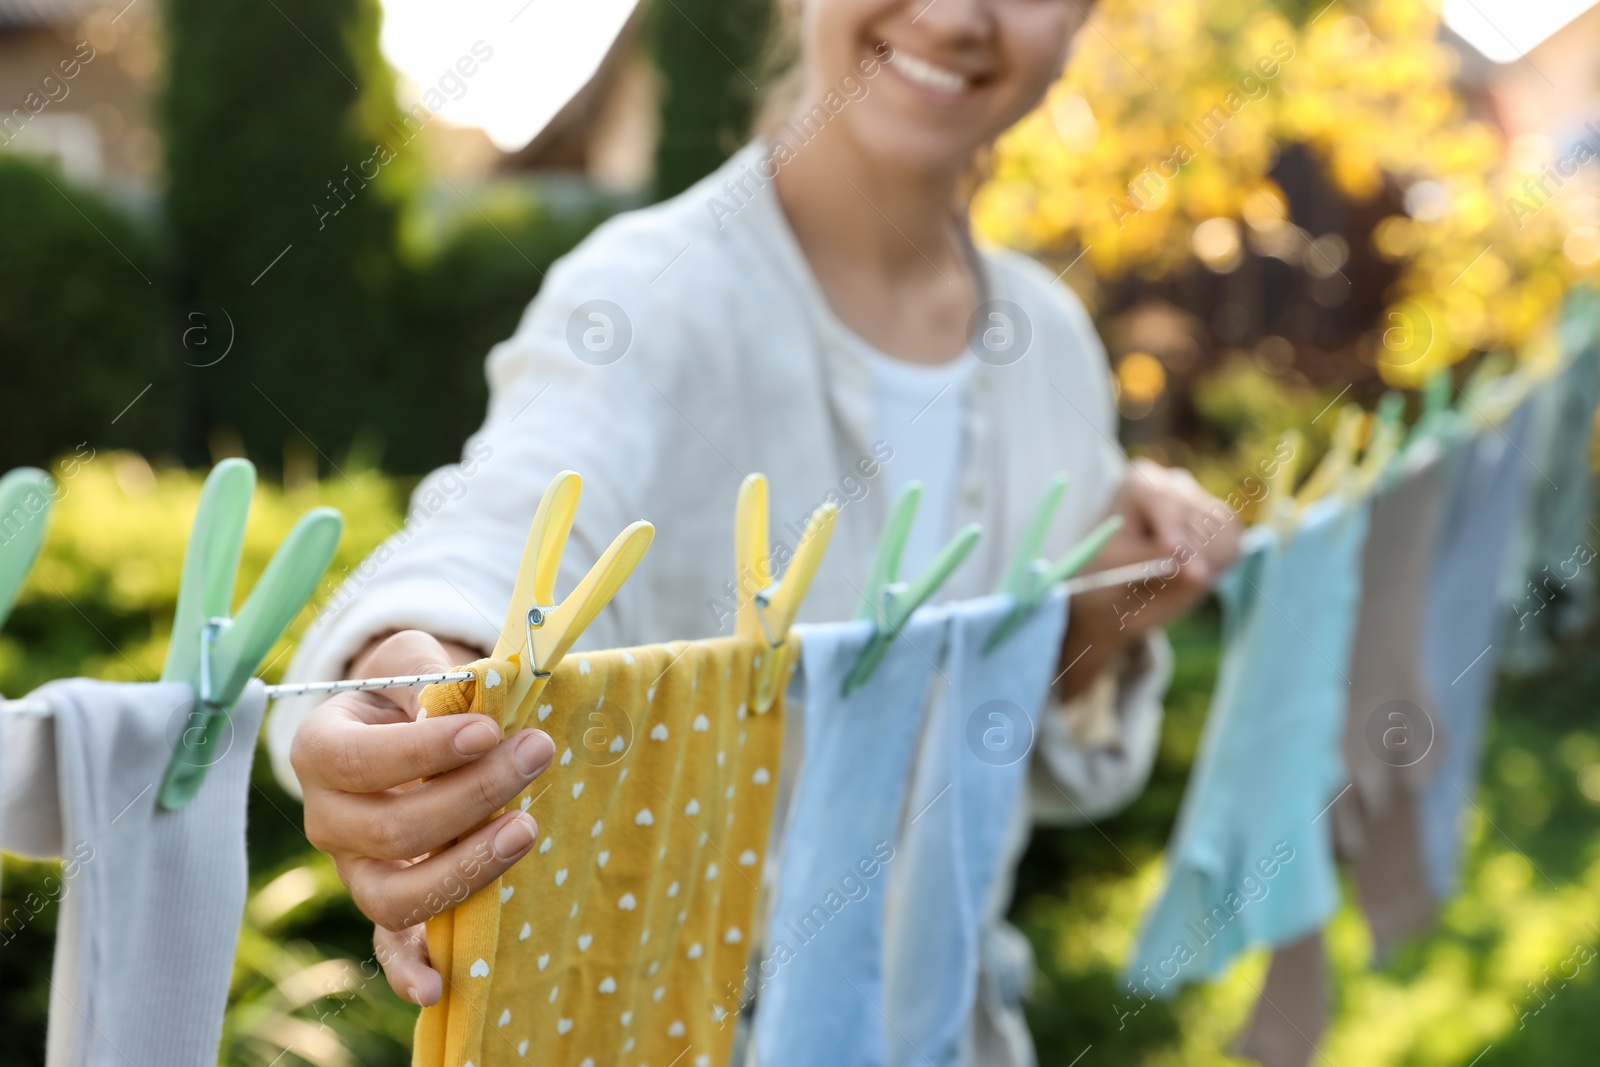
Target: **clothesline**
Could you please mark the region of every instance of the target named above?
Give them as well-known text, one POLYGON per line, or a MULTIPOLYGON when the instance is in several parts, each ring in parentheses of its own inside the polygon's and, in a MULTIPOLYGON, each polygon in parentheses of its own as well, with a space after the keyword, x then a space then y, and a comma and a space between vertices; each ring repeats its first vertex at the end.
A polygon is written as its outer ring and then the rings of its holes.
MULTIPOLYGON (((272 684, 265 687, 267 699, 274 700, 286 697, 312 695, 333 695, 339 693, 422 686, 437 683, 469 681, 474 677, 470 670, 428 674, 303 683, 272 684)), ((1177 575, 1178 565, 1169 556, 1087 574, 1068 580, 1065 584, 1069 597, 1134 581, 1152 579, 1169 580, 1177 575)), ((48 715, 51 709, 44 701, 16 700, 0 700, 0 714, 33 715, 48 715)))

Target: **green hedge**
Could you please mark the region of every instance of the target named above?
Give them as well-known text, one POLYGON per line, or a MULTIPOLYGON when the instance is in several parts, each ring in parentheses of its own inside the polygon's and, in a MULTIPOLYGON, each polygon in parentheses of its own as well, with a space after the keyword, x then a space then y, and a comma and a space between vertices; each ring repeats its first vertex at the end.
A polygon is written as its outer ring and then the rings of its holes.
POLYGON ((165 273, 156 236, 97 198, 69 186, 62 177, 20 157, 0 156, 0 396, 6 400, 0 420, 0 471, 26 463, 41 465, 87 441, 95 447, 135 444, 153 451, 169 451, 175 440, 161 402, 172 394, 175 373, 163 350, 165 273))

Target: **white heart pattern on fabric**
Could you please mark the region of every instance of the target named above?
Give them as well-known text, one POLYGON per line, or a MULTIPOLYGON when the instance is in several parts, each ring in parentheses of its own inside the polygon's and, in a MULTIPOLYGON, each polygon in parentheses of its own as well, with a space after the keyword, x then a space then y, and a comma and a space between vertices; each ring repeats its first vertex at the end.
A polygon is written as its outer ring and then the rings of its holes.
POLYGON ((767 768, 763 767, 758 767, 752 776, 752 780, 754 784, 768 784, 770 781, 770 774, 767 768))
POLYGON ((698 814, 700 810, 700 805, 697 798, 691 798, 685 808, 685 814, 691 816, 698 814))
POLYGON ((587 659, 579 658, 578 661, 579 673, 584 675, 591 674, 591 667, 587 659))
POLYGON ((573 757, 571 748, 569 746, 563 753, 559 760, 559 765, 566 766, 571 763, 573 757))
POLYGON ((708 718, 703 713, 697 715, 693 721, 692 726, 693 731, 698 732, 708 732, 710 726, 708 718))
POLYGON ((538 957, 536 962, 539 970, 544 970, 548 965, 550 958, 550 954, 546 953, 538 957))
POLYGON ((558 887, 564 884, 568 874, 568 871, 565 867, 557 871, 554 876, 555 883, 558 887))
POLYGON ((491 668, 487 668, 485 676, 485 688, 494 688, 501 684, 502 679, 498 672, 491 668))
POLYGON ((506 1026, 511 1020, 511 1013, 509 1009, 504 1009, 499 1017, 497 1021, 497 1026, 502 1027, 506 1026))
POLYGON ((738 861, 741 866, 753 866, 757 864, 758 858, 754 850, 746 849, 740 855, 738 861))
POLYGON ((658 741, 665 741, 668 737, 668 731, 665 724, 658 723, 651 729, 650 734, 651 739, 658 741))
POLYGON ((557 1020, 556 1028, 558 1034, 563 1036, 572 1030, 574 1024, 572 1019, 566 1018, 562 1018, 557 1020))
POLYGON ((591 838, 595 838, 599 836, 603 828, 603 820, 596 820, 591 829, 591 838))
POLYGON ((637 813, 634 818, 636 825, 643 826, 648 826, 653 825, 654 820, 653 815, 648 808, 644 808, 637 813))
POLYGON ((617 735, 608 747, 609 752, 620 753, 625 749, 626 745, 624 740, 621 734, 617 735))
POLYGON ((667 1035, 672 1038, 678 1038, 684 1036, 686 1029, 682 1021, 674 1021, 669 1027, 667 1031, 667 1035))
POLYGON ((585 934, 578 937, 576 943, 581 951, 587 951, 593 940, 593 934, 585 934))
POLYGON ((546 720, 553 710, 553 705, 549 704, 543 704, 538 707, 537 714, 538 719, 542 722, 546 720))
POLYGON ((617 984, 614 977, 608 976, 599 983, 598 991, 603 994, 610 994, 616 992, 617 984))
POLYGON ((542 854, 547 853, 553 848, 553 837, 545 837, 541 843, 538 851, 542 854))
POLYGON ((690 946, 686 952, 686 958, 692 960, 701 958, 703 954, 703 947, 699 942, 695 942, 690 946))
POLYGON ((524 796, 520 802, 520 807, 522 811, 527 811, 532 801, 532 796, 524 796))
POLYGON ((572 788, 572 796, 574 800, 580 797, 584 789, 584 783, 581 781, 577 781, 572 788))
POLYGON ((666 890, 666 896, 669 898, 675 897, 679 890, 679 882, 673 881, 666 890))
POLYGON ((730 927, 726 932, 724 938, 725 943, 730 944, 735 944, 742 941, 742 934, 739 928, 735 927, 730 927))
POLYGON ((489 968, 486 962, 483 958, 479 958, 469 967, 469 975, 474 978, 487 977, 489 973, 489 968))
POLYGON ((617 907, 622 910, 635 910, 637 902, 634 896, 631 892, 623 895, 618 901, 617 907))
POLYGON ((608 861, 610 853, 609 850, 601 850, 597 856, 597 866, 604 868, 608 861))
POLYGON ((507 902, 514 894, 515 890, 515 886, 503 886, 500 890, 500 897, 501 903, 507 902))
POLYGON ((526 941, 531 935, 531 923, 525 922, 519 932, 518 937, 519 941, 526 941))

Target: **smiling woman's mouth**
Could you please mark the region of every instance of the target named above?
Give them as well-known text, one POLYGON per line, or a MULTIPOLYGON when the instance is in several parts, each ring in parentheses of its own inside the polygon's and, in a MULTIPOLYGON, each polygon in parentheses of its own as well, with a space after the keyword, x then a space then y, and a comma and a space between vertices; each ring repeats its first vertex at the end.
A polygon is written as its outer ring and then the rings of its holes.
POLYGON ((972 84, 972 79, 962 73, 942 67, 912 55, 902 49, 891 48, 887 62, 905 79, 916 85, 942 94, 957 95, 967 90, 972 84))

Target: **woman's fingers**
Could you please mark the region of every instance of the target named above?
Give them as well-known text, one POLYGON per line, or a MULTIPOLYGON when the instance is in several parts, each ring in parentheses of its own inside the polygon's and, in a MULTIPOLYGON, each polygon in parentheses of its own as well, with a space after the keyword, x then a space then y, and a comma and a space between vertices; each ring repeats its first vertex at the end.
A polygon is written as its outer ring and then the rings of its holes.
POLYGON ((374 793, 402 786, 418 779, 447 772, 484 757, 500 745, 500 726, 486 715, 462 714, 408 721, 374 723, 356 717, 334 697, 315 710, 300 726, 291 745, 291 761, 304 789, 318 787, 352 793, 374 793))
MULTIPOLYGON (((320 848, 333 853, 353 853, 385 860, 406 860, 443 847, 500 811, 548 766, 554 753, 553 742, 540 730, 526 730, 514 735, 482 758, 440 774, 404 791, 373 792, 355 791, 318 792, 314 803, 309 789, 305 816, 307 837, 320 848)), ((362 726, 360 730, 410 730, 428 724, 424 722, 388 727, 362 726)))
MULTIPOLYGON (((391 635, 378 644, 358 665, 361 671, 358 677, 384 677, 444 673, 455 664, 443 644, 430 634, 416 630, 405 630, 391 635)), ((419 708, 417 700, 419 689, 412 687, 373 691, 408 711, 408 718, 415 718, 419 708)))
POLYGON ((535 822, 525 811, 507 812, 439 853, 411 864, 380 860, 364 855, 340 857, 335 864, 360 910, 378 925, 393 931, 406 930, 458 904, 491 882, 531 850, 538 834, 535 822))
POLYGON ((431 965, 426 942, 425 925, 418 924, 401 930, 390 930, 378 925, 374 931, 375 957, 380 964, 391 987, 397 995, 407 1002, 421 1006, 430 1006, 438 1002, 442 994, 442 977, 431 965))

